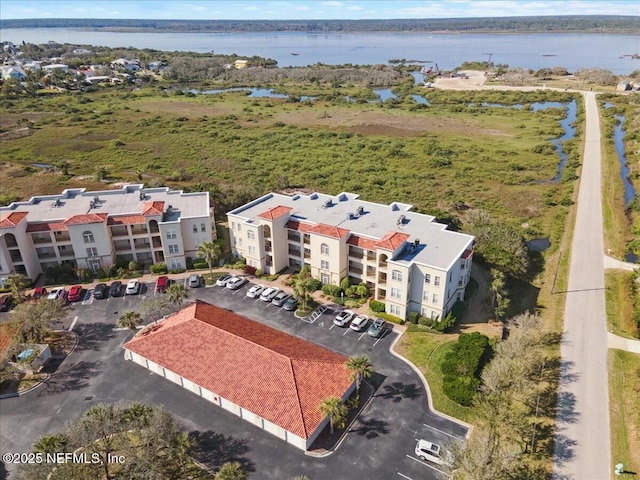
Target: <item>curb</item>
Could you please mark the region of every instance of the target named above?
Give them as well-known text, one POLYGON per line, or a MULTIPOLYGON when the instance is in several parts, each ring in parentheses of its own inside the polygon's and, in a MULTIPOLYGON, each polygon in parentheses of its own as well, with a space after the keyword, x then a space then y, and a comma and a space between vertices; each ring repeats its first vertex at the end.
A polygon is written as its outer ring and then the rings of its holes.
POLYGON ((48 374, 44 374, 47 375, 37 383, 28 389, 20 392, 6 394, 0 395, 0 399, 19 397, 26 394, 30 392, 49 380, 52 376, 48 374))
POLYGON ((424 387, 427 394, 429 409, 435 414, 467 428, 467 433, 465 437, 467 439, 469 438, 474 427, 470 424, 461 420, 441 412, 435 409, 427 380, 417 366, 394 350, 395 346, 403 335, 401 333, 389 348, 391 354, 403 361, 413 369, 415 373, 417 373, 424 387))

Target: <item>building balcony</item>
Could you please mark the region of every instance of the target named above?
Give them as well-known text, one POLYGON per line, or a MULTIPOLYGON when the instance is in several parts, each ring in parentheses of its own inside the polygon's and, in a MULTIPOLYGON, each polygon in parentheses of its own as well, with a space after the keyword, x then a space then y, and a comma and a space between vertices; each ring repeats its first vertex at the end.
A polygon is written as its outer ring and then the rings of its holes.
POLYGON ((38 234, 36 235, 32 235, 32 240, 34 244, 36 244, 51 243, 52 241, 50 235, 38 234))
POLYGON ((376 256, 374 252, 368 251, 367 250, 366 260, 372 262, 373 262, 376 260, 376 256))
POLYGON ((310 244, 310 235, 308 234, 304 234, 303 237, 303 243, 306 244, 310 244))
POLYGON ((378 289, 377 293, 377 297, 376 295, 378 301, 382 301, 386 299, 386 289, 378 289))
POLYGON ((42 251, 37 253, 37 257, 41 260, 46 259, 56 259, 56 255, 55 251, 51 250, 46 250, 48 251, 42 251))
POLYGON ((54 232, 54 238, 56 243, 66 242, 70 242, 71 238, 68 232, 54 232))
POLYGON ((366 272, 366 276, 368 277, 375 278, 376 274, 376 269, 373 267, 367 266, 366 272))
POLYGON ((270 241, 265 241, 265 251, 272 251, 272 242, 270 241))
POLYGON ((379 273, 378 276, 377 283, 380 284, 386 284, 387 280, 387 275, 384 273, 379 273))
POLYGON ((132 225, 131 228, 131 235, 148 235, 148 231, 146 227, 146 225, 132 225))
POLYGON ((152 237, 152 245, 154 249, 157 248, 162 248, 162 241, 160 236, 156 236, 152 237))
POLYGON ((118 241, 114 242, 114 248, 116 252, 120 252, 129 251, 131 250, 131 246, 129 242, 127 241, 118 241))
POLYGON ((300 243, 300 236, 298 233, 289 231, 288 234, 288 240, 291 241, 300 243))
POLYGON ((21 254, 19 250, 11 250, 9 251, 11 260, 13 263, 20 262, 20 263, 24 261, 23 260, 21 254))
POLYGON ((350 246, 348 255, 353 258, 361 259, 364 258, 364 254, 363 250, 357 247, 350 246))
POLYGON ((5 241, 7 248, 11 249, 12 248, 17 248, 18 246, 17 240, 13 234, 6 234, 5 236, 4 234, 5 241))
POLYGON ((297 248, 293 248, 290 246, 288 250, 289 255, 291 255, 297 257, 301 257, 302 255, 301 250, 297 248))
POLYGON ((111 227, 111 233, 112 237, 117 237, 128 236, 128 230, 126 226, 119 226, 115 227, 111 227))
POLYGON ((151 243, 147 240, 138 240, 138 239, 133 241, 133 248, 136 250, 147 250, 151 248, 151 243))
POLYGON ((349 261, 348 272, 351 274, 363 275, 363 265, 359 263, 349 261))

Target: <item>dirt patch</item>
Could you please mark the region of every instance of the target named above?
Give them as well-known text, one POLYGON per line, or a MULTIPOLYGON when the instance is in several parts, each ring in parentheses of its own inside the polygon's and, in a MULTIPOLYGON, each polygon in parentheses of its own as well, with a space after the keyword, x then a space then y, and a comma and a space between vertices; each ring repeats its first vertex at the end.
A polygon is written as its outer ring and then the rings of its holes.
POLYGON ((34 129, 27 127, 24 127, 0 133, 0 141, 7 141, 25 137, 32 135, 34 133, 34 129))
POLYGON ((117 134, 104 133, 106 134, 92 134, 84 135, 77 138, 79 138, 88 141, 104 141, 111 140, 117 138, 117 134))

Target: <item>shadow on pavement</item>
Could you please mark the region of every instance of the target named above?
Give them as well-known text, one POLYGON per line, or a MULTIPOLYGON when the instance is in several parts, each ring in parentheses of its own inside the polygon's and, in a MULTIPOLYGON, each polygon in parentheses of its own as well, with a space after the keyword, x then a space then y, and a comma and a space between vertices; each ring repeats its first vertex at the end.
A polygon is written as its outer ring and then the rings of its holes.
POLYGON ((84 361, 79 362, 73 365, 68 369, 57 372, 57 368, 61 365, 62 360, 54 360, 48 364, 44 371, 51 374, 51 378, 44 382, 44 387, 39 389, 38 396, 54 394, 72 390, 79 390, 88 386, 90 379, 101 373, 103 362, 99 361, 90 362, 84 361))
POLYGON ((421 397, 424 393, 422 388, 415 383, 409 384, 405 384, 402 382, 394 382, 390 385, 384 385, 381 393, 377 394, 376 397, 381 397, 385 399, 390 400, 394 403, 398 403, 403 399, 415 399, 421 397))
POLYGON ((78 351, 89 350, 97 351, 102 347, 103 343, 115 337, 116 334, 113 330, 115 325, 103 323, 80 324, 75 330, 79 337, 79 342, 76 348, 78 351))
POLYGON ((386 421, 373 418, 368 419, 361 417, 356 419, 348 433, 355 433, 368 439, 372 439, 385 434, 389 433, 389 423, 386 421))
POLYGON ((195 431, 190 434, 195 443, 194 456, 200 461, 212 469, 217 470, 225 463, 230 462, 239 462, 242 466, 243 470, 247 472, 255 472, 255 466, 253 462, 243 456, 250 450, 246 440, 240 440, 208 430, 203 432, 195 431))

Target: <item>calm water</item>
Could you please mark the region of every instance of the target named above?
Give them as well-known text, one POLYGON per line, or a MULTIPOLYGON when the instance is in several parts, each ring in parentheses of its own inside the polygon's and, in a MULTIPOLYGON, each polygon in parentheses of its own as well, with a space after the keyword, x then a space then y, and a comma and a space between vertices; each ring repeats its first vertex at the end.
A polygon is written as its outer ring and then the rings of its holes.
POLYGON ((435 63, 442 69, 451 69, 468 60, 485 61, 491 52, 493 62, 535 69, 558 66, 563 66, 572 72, 580 68, 599 67, 610 70, 616 74, 627 74, 640 67, 640 61, 629 58, 631 54, 640 53, 640 35, 588 34, 451 34, 421 33, 338 33, 320 34, 300 32, 210 33, 132 33, 84 31, 60 28, 44 29, 5 29, 0 33, 2 41, 42 43, 52 40, 61 43, 100 45, 111 47, 131 47, 175 51, 211 52, 247 56, 255 55, 276 59, 279 66, 303 66, 317 63, 334 64, 372 64, 387 63, 389 59, 404 59, 435 63))
POLYGON ((620 172, 624 188, 624 199, 625 207, 629 206, 629 205, 636 195, 635 189, 629 178, 629 174, 628 161, 626 157, 624 140, 625 134, 624 125, 626 118, 621 115, 613 115, 618 121, 615 127, 614 132, 614 139, 615 147, 621 167, 620 172))

